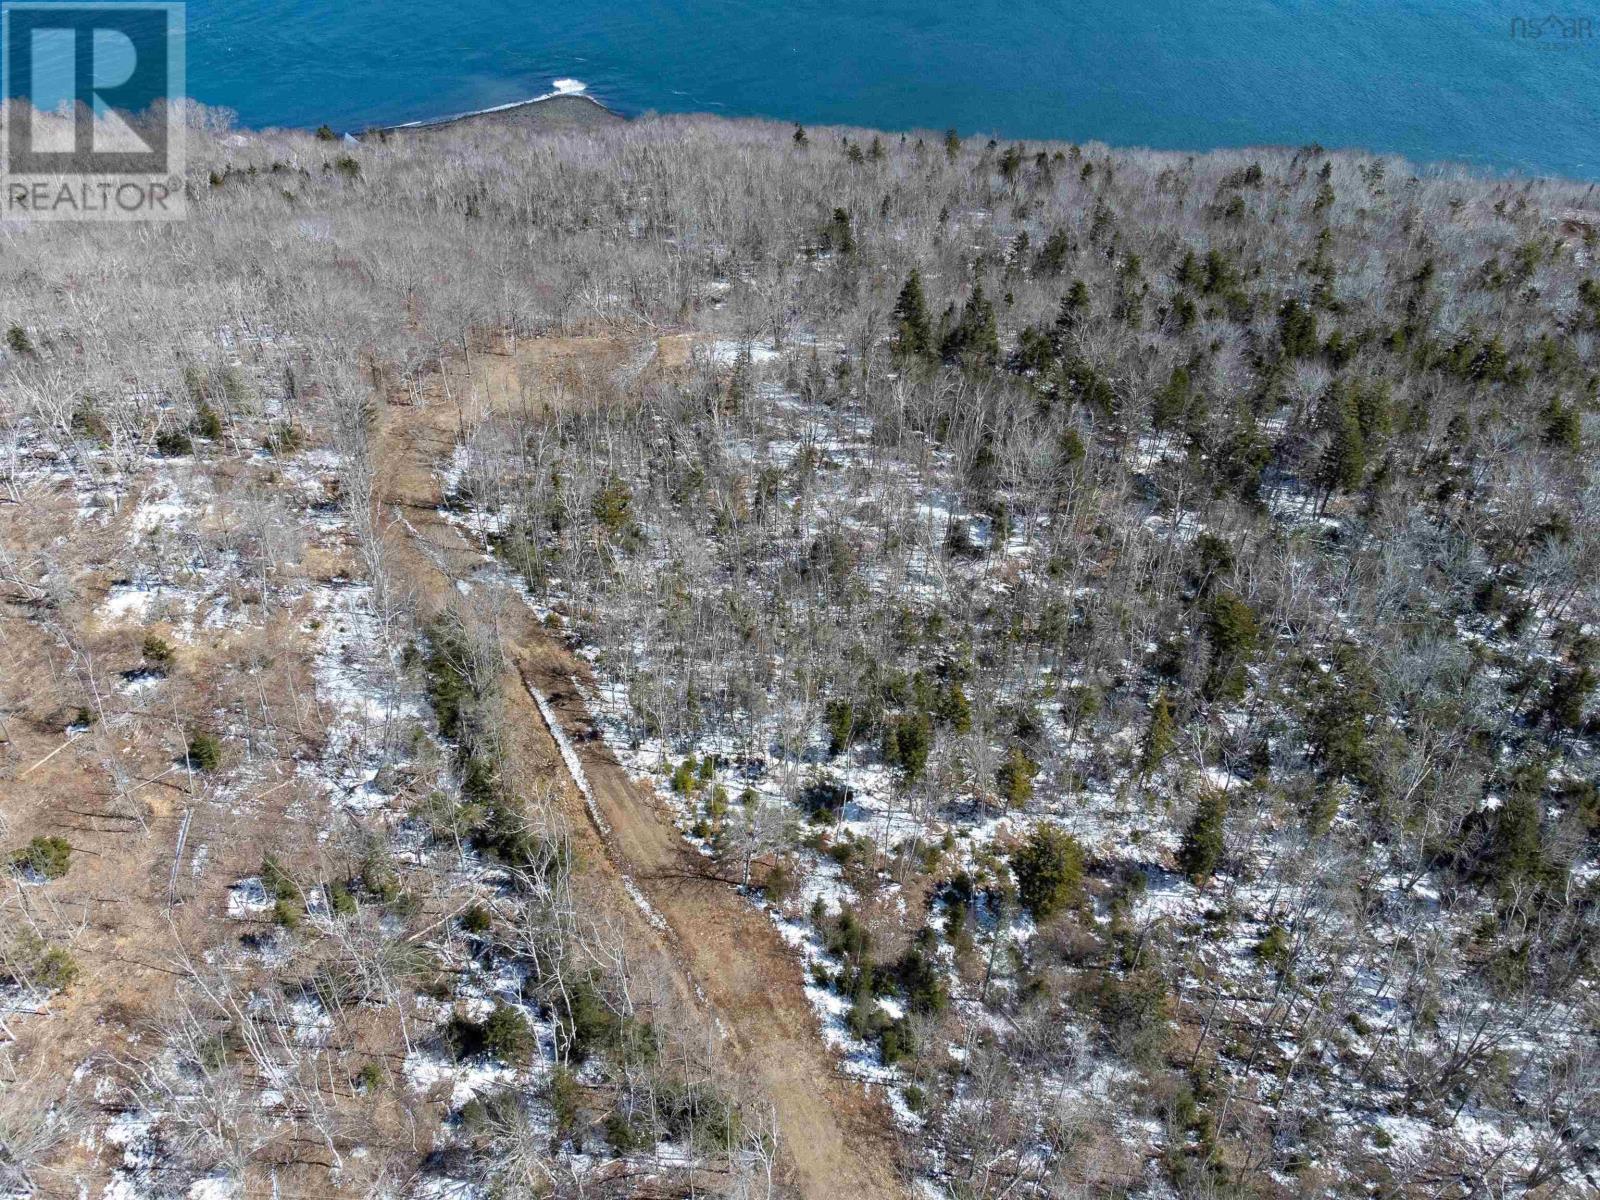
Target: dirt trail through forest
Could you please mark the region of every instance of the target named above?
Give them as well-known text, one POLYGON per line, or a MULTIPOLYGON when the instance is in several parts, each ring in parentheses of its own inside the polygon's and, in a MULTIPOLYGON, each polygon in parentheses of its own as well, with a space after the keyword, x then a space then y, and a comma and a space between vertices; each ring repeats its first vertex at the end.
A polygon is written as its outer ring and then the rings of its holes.
MULTIPOLYGON (((509 605, 476 581, 463 593, 455 581, 469 576, 481 557, 441 513, 437 467, 450 453, 463 420, 491 405, 500 409, 585 402, 595 386, 618 375, 679 367, 688 351, 684 338, 662 339, 653 347, 599 337, 522 341, 512 353, 474 355, 470 369, 455 365, 448 387, 433 388, 416 403, 384 406, 376 449, 377 491, 385 510, 405 516, 391 528, 392 566, 430 610, 448 599, 494 607, 519 681, 508 679, 506 700, 516 724, 550 742, 528 688, 542 692, 579 757, 605 830, 597 829, 575 803, 571 809, 586 841, 602 843, 600 869, 619 901, 629 876, 669 926, 665 940, 636 905, 620 901, 615 908, 641 943, 659 947, 679 993, 703 996, 728 1034, 724 1051, 777 1109, 782 1160, 795 1192, 812 1200, 869 1200, 906 1195, 886 1105, 843 1074, 822 1043, 799 968, 770 921, 721 880, 708 876, 708 861, 688 847, 651 792, 635 785, 597 735, 575 680, 587 681, 587 667, 550 634, 521 600, 509 605)), ((517 737, 510 753, 533 753, 526 738, 517 737)), ((554 758, 554 744, 545 744, 539 757, 554 758)))

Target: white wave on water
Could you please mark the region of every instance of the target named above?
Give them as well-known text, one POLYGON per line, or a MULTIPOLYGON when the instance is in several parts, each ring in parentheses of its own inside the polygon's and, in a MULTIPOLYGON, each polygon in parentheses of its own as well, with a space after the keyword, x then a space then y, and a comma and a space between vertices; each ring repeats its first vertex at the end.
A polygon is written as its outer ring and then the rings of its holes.
POLYGON ((526 99, 455 114, 450 116, 409 122, 393 127, 398 129, 423 127, 448 123, 465 118, 515 109, 561 96, 580 96, 593 100, 587 94, 587 84, 580 80, 565 77, 552 80, 553 90, 526 99))

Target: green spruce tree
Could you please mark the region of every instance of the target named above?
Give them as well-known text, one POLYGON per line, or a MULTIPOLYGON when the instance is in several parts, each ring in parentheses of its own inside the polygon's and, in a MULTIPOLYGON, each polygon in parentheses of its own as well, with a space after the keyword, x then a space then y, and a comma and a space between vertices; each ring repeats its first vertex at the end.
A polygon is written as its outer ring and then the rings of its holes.
POLYGON ((1159 690, 1156 695, 1151 711, 1151 717, 1141 756, 1141 770, 1145 775, 1156 769, 1171 751, 1176 739, 1176 727, 1170 704, 1164 690, 1159 690))
POLYGON ((1336 383, 1324 400, 1322 418, 1329 439, 1317 465, 1315 481, 1323 494, 1321 508, 1325 509, 1334 492, 1349 492, 1359 488, 1364 477, 1366 464, 1366 447, 1362 434, 1358 410, 1348 388, 1336 383))
POLYGON ((913 269, 897 298, 893 313, 896 322, 894 344, 895 353, 903 358, 927 358, 932 353, 932 332, 919 270, 913 269))
POLYGON ((1179 365, 1174 368, 1166 384, 1158 390, 1153 400, 1151 417, 1153 429, 1159 434, 1179 426, 1187 409, 1190 392, 1190 376, 1186 367, 1179 365))
POLYGON ((1224 826, 1228 804, 1226 794, 1220 791, 1209 791, 1201 800, 1194 816, 1184 833, 1179 852, 1179 864, 1184 873, 1199 886, 1203 886, 1214 874, 1221 863, 1224 852, 1224 826))

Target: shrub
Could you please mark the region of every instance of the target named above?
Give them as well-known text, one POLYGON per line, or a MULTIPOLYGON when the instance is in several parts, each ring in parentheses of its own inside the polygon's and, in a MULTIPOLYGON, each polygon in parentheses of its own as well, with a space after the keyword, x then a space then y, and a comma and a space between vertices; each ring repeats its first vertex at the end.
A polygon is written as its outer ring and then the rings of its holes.
POLYGON ((1083 852, 1077 840, 1055 824, 1047 823, 1036 826, 1026 842, 1011 854, 1011 868, 1017 880, 1020 900, 1037 921, 1044 921, 1063 909, 1080 903, 1082 898, 1083 852))
POLYGON ((669 1135, 675 1139, 687 1138, 692 1134, 694 1141, 703 1151, 721 1152, 730 1149, 738 1143, 743 1128, 739 1112, 731 1100, 711 1084, 698 1083, 664 1090, 658 1096, 669 1135))
POLYGON ((903 1019, 888 1022, 882 1029, 879 1035, 880 1052, 885 1066, 892 1066, 914 1056, 916 1052, 916 1044, 914 1035, 908 1022, 903 1019))
POLYGON ((492 919, 490 913, 482 905, 472 904, 461 915, 461 925, 464 931, 476 935, 480 935, 488 932, 492 926, 492 919))
POLYGON ((341 880, 332 884, 329 890, 329 901, 332 912, 339 917, 353 916, 358 911, 358 904, 355 896, 348 884, 341 880))
POLYGON ((200 436, 209 440, 215 440, 221 437, 223 432, 223 422, 220 414, 210 403, 202 401, 197 408, 193 431, 200 436))
POLYGON ((548 1095, 557 1128, 562 1134, 570 1134, 576 1125, 580 1113, 582 1093, 579 1084, 571 1071, 564 1067, 559 1067, 552 1073, 548 1087, 548 1095))
POLYGON ((441 1034, 442 1043, 447 1053, 456 1060, 464 1060, 479 1056, 485 1051, 485 1026, 459 1013, 452 1013, 441 1034))
POLYGON ((159 635, 152 633, 145 636, 142 643, 141 651, 143 660, 150 669, 164 674, 170 667, 174 659, 174 651, 171 645, 159 635))
POLYGON ((498 1003, 483 1025, 483 1042, 485 1050, 493 1056, 509 1064, 518 1063, 527 1058, 533 1047, 534 1039, 526 1019, 520 1011, 503 1003, 498 1003))
POLYGON ((1111 1044, 1132 1061, 1146 1063, 1154 1062, 1166 1044, 1168 1007, 1165 982, 1158 971, 1146 968, 1121 977, 1108 974, 1101 983, 1097 1000, 1098 1013, 1111 1044))
POLYGON ((80 974, 80 969, 74 958, 66 948, 58 946, 43 946, 30 966, 33 985, 53 991, 64 991, 74 983, 80 974))
POLYGON ((179 457, 192 454, 193 448, 192 439, 186 431, 178 429, 169 429, 158 432, 155 445, 159 454, 165 457, 179 457))
POLYGON ((1040 770, 1039 765, 1031 760, 1021 747, 1014 746, 996 774, 997 787, 1006 810, 1025 806, 1033 796, 1034 781, 1040 770))
POLYGON ((1255 946, 1255 954, 1260 959, 1281 972, 1287 970, 1290 962, 1291 940, 1283 926, 1275 924, 1268 929, 1255 946))
POLYGON ((75 433, 102 446, 109 442, 111 430, 105 419, 100 413, 92 397, 85 397, 73 411, 71 425, 75 433))
POLYGON ((461 1128, 470 1135, 495 1134, 520 1134, 527 1126, 526 1105, 523 1095, 514 1087, 503 1087, 474 1097, 461 1109, 461 1128))
POLYGON ((380 848, 366 854, 362 864, 360 878, 361 885, 369 894, 384 903, 393 903, 401 895, 399 878, 387 856, 380 848))
POLYGON ((912 1011, 922 1014, 937 1014, 943 1012, 949 1002, 948 990, 934 954, 937 934, 929 927, 923 927, 912 947, 907 949, 895 966, 894 973, 912 1011))
POLYGON ((71 847, 64 839, 52 836, 39 836, 32 839, 27 847, 17 851, 11 857, 11 866, 16 871, 33 873, 50 880, 59 879, 67 873, 70 865, 71 847))
POLYGON ((303 436, 299 428, 291 422, 286 421, 277 425, 265 441, 265 448, 274 455, 287 455, 295 453, 303 444, 303 436))
POLYGON ((870 960, 872 938, 869 931, 856 917, 852 910, 846 908, 841 910, 833 929, 828 932, 825 939, 825 948, 829 954, 842 959, 849 965, 858 966, 870 960))
POLYGON ((765 899, 771 904, 782 904, 792 893, 796 883, 796 879, 793 864, 787 859, 780 859, 769 868, 762 883, 762 887, 765 899))
POLYGON ((618 1036, 620 1027, 619 1020, 606 1005, 593 983, 587 980, 579 980, 569 990, 564 1018, 561 1022, 568 1044, 568 1052, 573 1062, 582 1063, 596 1049, 604 1045, 614 1043, 618 1036))
POLYGON ((619 477, 613 476, 595 495, 591 505, 592 515, 601 526, 613 534, 621 532, 632 520, 632 497, 629 488, 619 477))
POLYGON ((649 1147, 649 1142, 645 1132, 636 1128, 634 1124, 621 1110, 614 1110, 607 1116, 604 1127, 606 1140, 618 1154, 626 1154, 649 1147))
POLYGON ((301 895, 300 889, 274 854, 268 853, 263 856, 260 870, 263 886, 267 892, 277 898, 299 899, 301 895))
POLYGON ((253 406, 255 398, 255 390, 249 376, 239 365, 229 365, 221 371, 220 378, 223 394, 237 408, 253 406))
POLYGON ((301 905, 296 901, 287 897, 280 897, 275 903, 273 909, 273 917, 274 923, 285 929, 292 930, 298 927, 301 921, 301 905))
POLYGON ((231 1023, 227 1031, 206 1038, 200 1042, 196 1050, 196 1061, 209 1072, 219 1071, 228 1064, 235 1048, 229 1036, 232 1032, 231 1023))
POLYGON ((188 747, 186 755, 187 765, 194 769, 208 771, 215 770, 221 765, 222 751, 220 740, 213 734, 205 731, 191 731, 188 736, 188 747))
POLYGON ((273 854, 264 854, 260 871, 263 887, 274 899, 272 914, 273 921, 282 928, 292 930, 299 926, 304 910, 304 897, 301 889, 282 866, 273 854))

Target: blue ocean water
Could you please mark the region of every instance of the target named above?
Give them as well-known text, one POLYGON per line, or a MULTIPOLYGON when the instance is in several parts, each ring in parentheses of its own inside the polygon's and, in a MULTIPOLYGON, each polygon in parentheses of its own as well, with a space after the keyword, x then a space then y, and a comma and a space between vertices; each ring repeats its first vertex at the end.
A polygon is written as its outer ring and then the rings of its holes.
POLYGON ((428 118, 512 102, 548 92, 556 78, 582 80, 591 95, 622 111, 697 111, 898 129, 946 129, 1021 139, 1056 138, 1182 149, 1308 142, 1402 153, 1418 162, 1455 161, 1498 170, 1600 179, 1600 0, 1557 0, 1553 11, 1482 0, 692 0, 457 0, 189 0, 188 90, 200 100, 234 109, 245 126, 329 124, 342 130, 428 118))

